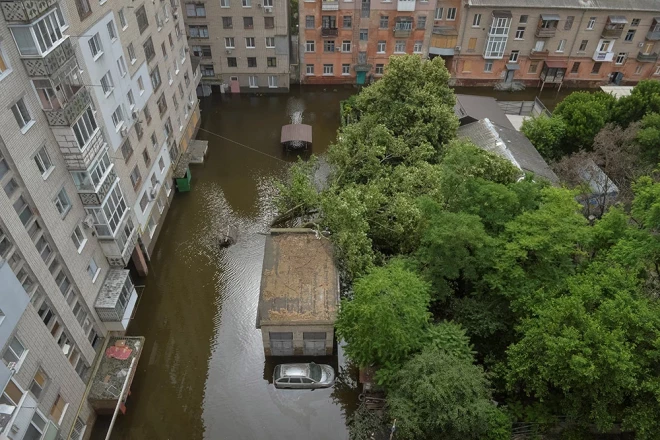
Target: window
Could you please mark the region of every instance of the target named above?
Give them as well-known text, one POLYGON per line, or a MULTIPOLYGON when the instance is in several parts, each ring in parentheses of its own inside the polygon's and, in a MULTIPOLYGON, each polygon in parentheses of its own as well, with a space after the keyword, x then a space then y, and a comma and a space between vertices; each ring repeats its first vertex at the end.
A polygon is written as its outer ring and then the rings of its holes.
POLYGON ((591 74, 598 74, 602 64, 601 62, 595 62, 592 68, 591 74))
POLYGON ((186 6, 186 11, 187 17, 206 17, 206 13, 204 4, 199 4, 187 3, 186 6))
POLYGON ((29 26, 13 27, 10 28, 17 46, 21 55, 25 56, 36 55, 45 55, 61 43, 67 37, 63 33, 67 26, 65 22, 60 8, 56 7, 29 26))
POLYGON ((265 29, 274 29, 274 17, 264 17, 264 25, 265 29))
POLYGON ((311 40, 307 40, 305 46, 305 52, 314 52, 315 50, 315 41, 311 40))
POLYGON ((375 74, 378 75, 383 75, 384 73, 384 64, 376 64, 375 67, 375 74))
POLYGON ((362 41, 368 41, 368 29, 360 29, 359 32, 359 40, 362 41))
POLYGON ((382 40, 377 42, 377 53, 385 53, 386 49, 386 41, 382 40))
MULTIPOLYGON (((130 106, 132 110, 135 106, 135 99, 132 90, 128 90, 130 91, 127 94, 127 99, 130 105, 130 106)), ((138 123, 137 125, 139 125, 138 123)))
POLYGON ((75 423, 73 428, 73 432, 71 438, 73 440, 82 440, 86 431, 86 426, 84 422, 78 417, 75 423))
POLYGON ((159 72, 159 68, 157 65, 152 72, 151 71, 150 77, 153 89, 155 91, 158 89, 161 83, 161 77, 159 72))
POLYGON ((155 51, 152 39, 150 36, 145 42, 143 45, 145 56, 148 62, 152 60, 155 55, 155 51))
MULTIPOLYGON (((130 175, 131 184, 135 190, 138 187, 141 182, 141 174, 137 165, 133 168, 133 169, 130 175)), ((148 158, 148 153, 147 156, 148 158)))
POLYGON ((225 37, 225 47, 228 49, 233 49, 235 46, 234 38, 232 37, 225 37))
POLYGON ((350 75, 350 64, 342 64, 342 75, 350 75))
POLYGON ((478 27, 480 26, 481 18, 481 14, 475 14, 473 17, 472 27, 478 27))
POLYGON ((245 40, 246 48, 255 48, 255 41, 254 37, 246 37, 245 40))
POLYGON ((102 47, 101 40, 98 32, 93 37, 88 40, 88 44, 90 48, 92 54, 95 59, 97 59, 103 53, 102 51, 102 47))
POLYGON ((229 8, 230 6, 230 0, 221 0, 220 4, 222 8, 229 8))
POLYGON ((426 25, 426 16, 419 16, 417 22, 417 29, 425 29, 426 25))
POLYGON ((252 68, 256 68, 257 66, 257 61, 256 57, 247 57, 247 67, 252 68))
POLYGON ((251 7, 251 0, 242 0, 242 6, 245 7, 251 7))
POLYGON ((234 57, 228 57, 227 60, 228 67, 237 67, 237 59, 234 57))
POLYGON ((521 15, 520 18, 519 23, 522 24, 526 24, 528 21, 528 15, 521 15))
POLYGON ((275 41, 274 37, 266 37, 265 40, 265 44, 266 48, 274 48, 275 46, 275 41))
POLYGON ((127 72, 126 67, 123 56, 120 56, 117 60, 117 65, 121 76, 123 77, 125 76, 127 72))
POLYGON ((486 61, 484 65, 484 72, 488 73, 492 72, 493 64, 493 62, 491 61, 486 61))
POLYGON ((334 67, 333 64, 324 64, 323 67, 323 74, 326 75, 333 75, 334 71, 334 67))
POLYGON ((189 34, 190 38, 209 38, 208 31, 208 27, 205 25, 189 25, 189 34))
POLYGON ((556 52, 564 52, 566 41, 567 40, 563 39, 559 41, 558 46, 556 52))
POLYGON ((115 28, 114 23, 111 19, 107 24, 107 28, 108 34, 111 40, 115 40, 117 37, 115 28))
POLYGON ((124 12, 124 10, 123 8, 119 10, 118 13, 119 18, 122 29, 126 29, 128 25, 124 12))
POLYGON ((641 74, 643 69, 643 66, 642 65, 638 65, 635 70, 634 74, 637 75, 641 74))
POLYGON ((91 9, 88 0, 75 0, 76 7, 79 15, 79 18, 82 20, 91 14, 91 9))
POLYGON ((380 22, 379 27, 384 29, 388 28, 389 22, 389 16, 385 16, 381 15, 380 18, 380 22))
POLYGON ((48 154, 45 145, 38 150, 38 151, 34 158, 37 166, 43 178, 46 178, 49 173, 54 167, 50 158, 48 154))
POLYGON ((127 50, 131 64, 135 63, 135 62, 137 59, 133 43, 131 43, 127 46, 127 50))
POLYGON ((626 54, 625 52, 621 52, 617 55, 615 63, 618 65, 622 65, 624 62, 626 58, 626 54))
POLYGON ((23 99, 21 98, 10 108, 14 116, 19 127, 22 131, 26 131, 32 121, 32 119, 23 99))
POLYGON ((590 17, 586 28, 588 30, 593 30, 596 22, 596 17, 590 17))
POLYGON ((58 394, 57 398, 52 407, 50 411, 50 415, 53 421, 54 421, 59 425, 64 417, 68 404, 64 400, 61 395, 58 394))
POLYGON ((395 45, 394 52, 397 53, 405 53, 406 41, 404 40, 397 40, 395 41, 395 45))
POLYGON ((164 60, 167 60, 168 56, 168 52, 167 52, 165 43, 164 41, 161 45, 161 52, 162 50, 164 60))
POLYGON ((510 64, 511 63, 517 63, 519 55, 519 51, 517 50, 512 50, 509 59, 510 64))
POLYGON ((164 171, 165 167, 164 161, 162 157, 159 159, 158 166, 159 164, 159 169, 161 173, 164 171))
POLYGON ((50 258, 52 254, 52 250, 46 238, 42 235, 39 239, 35 245, 43 261, 47 263, 50 258))
POLYGON ((343 16, 343 28, 351 28, 352 26, 352 16, 348 15, 347 16, 343 16))
POLYGON ((335 41, 333 40, 325 40, 324 43, 324 52, 334 52, 335 50, 335 41))
POLYGON ((564 30, 570 30, 572 27, 574 20, 575 17, 573 16, 567 16, 566 19, 564 27, 564 30))
POLYGON ((12 362, 17 363, 23 358, 24 354, 26 354, 26 350, 22 343, 14 336, 8 345, 6 350, 2 357, 6 364, 12 362))
POLYGON ((529 65, 528 72, 529 74, 533 74, 537 72, 538 67, 539 63, 538 61, 531 61, 529 65))
POLYGON ((277 83, 277 77, 273 75, 269 75, 268 78, 268 87, 271 88, 277 88, 278 84, 277 83))
POLYGON ((598 51, 602 52, 606 52, 610 51, 611 47, 613 42, 609 40, 601 40, 599 44, 599 46, 598 51))
POLYGON ((660 75, 660 66, 656 66, 656 71, 655 69, 654 75, 660 75))
POLYGON ((588 40, 582 40, 579 47, 578 51, 581 52, 585 52, 588 44, 588 40))
POLYGON ((140 95, 141 95, 145 92, 143 80, 141 76, 139 76, 137 80, 137 83, 140 91, 140 95))
POLYGON ((150 138, 152 143, 152 148, 155 150, 158 146, 157 138, 154 131, 154 133, 152 133, 150 138))
POLYGON ((264 0, 263 2, 263 6, 266 7, 273 7, 273 0, 264 0))
POLYGON ((249 87, 252 88, 257 88, 258 86, 257 77, 253 75, 251 75, 248 77, 249 83, 249 87))
POLYGON ((232 29, 233 27, 232 17, 222 17, 223 29, 232 29))
POLYGON ((575 74, 578 73, 580 65, 580 62, 574 62, 571 69, 571 73, 575 74))
POLYGON ((192 46, 192 51, 194 56, 201 57, 211 57, 212 55, 211 46, 205 45, 207 46, 192 46))
POLYGON ((34 396, 38 400, 39 400, 45 387, 48 380, 48 376, 45 373, 42 368, 39 368, 35 374, 30 384, 29 390, 34 396))
POLYGON ((631 29, 629 30, 628 30, 624 39, 624 41, 628 42, 632 42, 635 36, 636 30, 632 29, 631 29))
POLYGON ((71 207, 71 203, 69 198, 64 188, 62 188, 55 198, 54 202, 57 209, 61 216, 64 217, 71 207))
MULTIPOLYGON (((11 198, 11 197, 18 188, 19 186, 15 179, 11 178, 6 184, 4 187, 4 190, 7 196, 7 197, 11 198)), ((2 242, 0 239, 0 248, 2 248, 2 242)))
POLYGON ((71 238, 78 253, 82 253, 81 252, 85 245, 87 240, 82 230, 79 225, 76 225, 72 233, 71 238))
POLYGON ((125 162, 126 164, 132 155, 133 153, 132 143, 131 145, 130 139, 126 139, 122 145, 121 146, 121 150, 122 156, 125 162))
POLYGON ((435 11, 434 19, 437 20, 442 20, 443 18, 443 8, 436 8, 435 11))
POLYGON ((106 97, 108 97, 112 92, 114 88, 114 83, 113 83, 110 71, 109 71, 100 79, 100 83, 102 87, 102 89, 106 97))
POLYGON ((145 31, 149 24, 144 4, 136 10, 136 18, 138 25, 140 34, 141 34, 145 31))
POLYGON ((342 43, 342 52, 351 52, 351 41, 349 40, 344 40, 342 43))
POLYGON ((415 41, 414 44, 413 49, 413 53, 422 53, 422 41, 415 41))
POLYGON ((122 127, 124 121, 123 117, 123 112, 121 106, 122 105, 118 105, 112 114, 111 117, 113 123, 117 131, 122 127))
POLYGON ((215 66, 211 65, 202 64, 201 66, 200 64, 200 70, 202 77, 214 77, 215 75, 214 67, 215 66))
POLYGON ((637 18, 633 18, 635 19, 632 19, 630 27, 635 27, 639 26, 641 19, 637 18))
POLYGON ((267 57, 267 67, 276 67, 276 57, 267 57))
POLYGON ((526 27, 522 26, 518 26, 515 35, 515 39, 520 40, 524 39, 524 35, 526 27))
POLYGON ((244 27, 244 29, 253 29, 253 17, 243 17, 244 27))
POLYGON ((452 21, 456 19, 456 16, 457 8, 448 8, 447 11, 446 19, 450 21, 452 21))
POLYGON ((475 37, 469 39, 468 44, 467 52, 473 52, 476 50, 477 38, 473 38, 475 37))
POLYGON ((315 17, 312 15, 307 15, 305 18, 305 26, 307 29, 311 29, 315 28, 315 17))
POLYGON ((28 224, 33 217, 33 213, 31 209, 23 197, 24 196, 19 196, 17 200, 14 202, 13 206, 21 221, 24 226, 28 224))
POLYGON ((167 103, 164 91, 160 96, 157 101, 157 104, 159 111, 160 116, 162 117, 165 113, 167 109, 167 103))
POLYGON ((306 75, 313 76, 314 74, 314 65, 312 64, 307 64, 306 67, 306 75))

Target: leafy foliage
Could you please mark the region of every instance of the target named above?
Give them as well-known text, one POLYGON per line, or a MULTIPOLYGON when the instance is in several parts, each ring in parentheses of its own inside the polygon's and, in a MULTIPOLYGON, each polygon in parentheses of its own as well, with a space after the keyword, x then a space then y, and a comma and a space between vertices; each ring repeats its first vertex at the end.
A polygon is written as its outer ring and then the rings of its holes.
POLYGON ((563 139, 562 150, 564 154, 572 153, 582 149, 590 150, 595 136, 605 125, 609 120, 615 100, 614 96, 601 92, 592 93, 588 92, 574 92, 562 101, 556 108, 553 114, 553 118, 560 117, 565 125, 565 135, 563 139))
POLYGON ((545 159, 551 160, 555 160, 563 155, 563 142, 566 135, 567 128, 565 122, 560 116, 550 117, 542 115, 524 120, 522 125, 521 130, 545 159))
POLYGON ((643 80, 638 83, 632 91, 630 96, 620 98, 616 103, 613 108, 612 120, 623 127, 626 127, 632 123, 641 120, 646 114, 654 112, 656 113, 660 112, 660 83, 656 80, 643 80))

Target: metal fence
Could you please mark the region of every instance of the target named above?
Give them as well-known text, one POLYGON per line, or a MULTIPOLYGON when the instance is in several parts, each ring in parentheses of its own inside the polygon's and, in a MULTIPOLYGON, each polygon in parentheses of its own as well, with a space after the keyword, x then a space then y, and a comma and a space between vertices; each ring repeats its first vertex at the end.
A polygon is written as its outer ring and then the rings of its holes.
POLYGON ((533 101, 496 101, 504 113, 512 115, 529 116, 535 116, 544 115, 550 117, 552 114, 546 107, 538 97, 533 101))

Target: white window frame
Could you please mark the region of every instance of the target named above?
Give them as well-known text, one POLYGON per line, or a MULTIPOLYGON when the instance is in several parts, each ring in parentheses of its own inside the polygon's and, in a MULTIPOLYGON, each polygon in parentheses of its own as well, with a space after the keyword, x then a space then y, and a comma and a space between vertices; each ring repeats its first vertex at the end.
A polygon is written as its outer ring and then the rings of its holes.
POLYGON ((386 53, 386 42, 385 40, 381 40, 377 42, 377 53, 381 54, 382 53, 386 53))
POLYGON ((117 64, 119 71, 121 77, 125 77, 127 73, 127 69, 125 64, 123 56, 119 56, 119 57, 117 60, 117 64))
POLYGON ((457 12, 457 8, 453 7, 455 8, 448 8, 447 11, 446 20, 449 21, 455 21, 456 19, 457 12))
POLYGON ((343 40, 342 43, 341 51, 346 53, 351 52, 352 47, 351 40, 343 40))
POLYGON ((512 50, 509 59, 508 63, 517 63, 519 58, 519 50, 512 50))
POLYGON ((37 152, 34 157, 37 166, 40 172, 43 179, 46 180, 51 173, 54 168, 55 168, 53 163, 49 156, 44 144, 37 152))
POLYGON ((315 52, 315 41, 313 40, 307 40, 305 44, 305 52, 307 53, 311 53, 315 52), (310 49, 311 47, 311 51, 310 49))
POLYGON ((435 7, 434 20, 443 20, 443 8, 441 7, 437 7, 436 9, 435 7))
POLYGON ((563 53, 565 49, 567 39, 561 39, 558 44, 558 46, 556 50, 557 53, 563 53))
POLYGON ((245 37, 246 50, 247 49, 255 49, 256 47, 255 42, 255 38, 253 37, 245 37))
POLYGON ((124 11, 124 8, 121 8, 118 12, 119 20, 122 27, 122 31, 126 30, 126 29, 128 26, 124 11))
POLYGON ((103 54, 103 48, 100 36, 98 32, 92 36, 88 41, 89 48, 93 58, 96 62, 103 54))
POLYGON ((586 30, 593 30, 595 26, 596 21, 596 17, 590 17, 587 25, 586 30))
POLYGON ((101 269, 98 265, 93 257, 92 257, 89 262, 88 266, 87 267, 87 271, 91 278, 93 284, 96 281, 101 271, 101 269))
POLYGON ((334 65, 332 64, 323 64, 323 75, 326 76, 330 76, 334 75, 334 65))
POLYGON ((275 75, 269 75, 268 78, 268 87, 271 88, 277 88, 278 86, 277 80, 277 76, 275 75))
MULTIPOLYGON (((313 76, 315 75, 314 70, 315 67, 314 64, 306 64, 306 75, 309 76, 313 76)), ((660 70, 660 65, 659 68, 660 70)))
POLYGON ((24 98, 20 98, 11 106, 11 110, 20 129, 23 134, 34 124, 34 120, 31 115, 24 98))
POLYGON ((87 242, 87 238, 83 230, 78 223, 74 228, 71 235, 72 242, 73 242, 78 254, 81 254, 87 242))
POLYGON ((399 54, 407 53, 405 52, 406 46, 406 40, 395 40, 395 42, 394 53, 399 54))
POLYGON ((265 47, 268 48, 275 48, 275 38, 273 37, 266 37, 265 40, 265 47))
POLYGON ((113 92, 114 88, 114 83, 112 79, 111 72, 108 70, 105 75, 101 76, 100 82, 102 89, 106 98, 113 92))
POLYGON ((111 119, 114 125, 115 129, 116 132, 120 132, 118 131, 123 127, 124 123, 124 119, 123 110, 121 104, 116 107, 115 111, 111 114, 111 119))
POLYGON ((472 26, 473 27, 477 28, 480 27, 481 18, 481 14, 480 13, 476 13, 473 15, 473 19, 472 26))
POLYGON ((415 41, 414 44, 413 49, 413 53, 418 54, 422 53, 423 47, 423 41, 415 41))
POLYGON ((484 73, 492 73, 493 69, 493 61, 487 60, 484 63, 484 73))
POLYGON ((114 25, 114 21, 110 20, 106 25, 109 37, 110 37, 111 41, 113 41, 117 40, 117 33, 116 29, 114 25))
POLYGON ((18 25, 10 27, 13 36, 19 51, 22 56, 30 56, 37 55, 43 57, 59 46, 68 36, 63 33, 68 27, 59 6, 44 15, 37 21, 29 25, 18 25), (26 38, 30 38, 33 45, 30 51, 23 51, 28 47, 24 46, 22 50, 17 41, 23 41, 27 42, 26 38), (22 37, 16 38, 17 33, 23 33, 22 37), (53 36, 58 38, 53 40, 53 36), (27 31, 28 34, 23 34, 27 31))
POLYGON ((342 73, 340 73, 344 76, 350 75, 350 64, 342 64, 342 73))
POLYGON ((65 188, 63 186, 57 194, 54 200, 55 205, 61 217, 64 218, 71 209, 72 205, 70 198, 67 193, 65 188))
POLYGON ((234 37, 225 37, 225 48, 228 49, 234 49, 235 47, 235 41, 234 37))
POLYGON ((258 80, 256 75, 249 75, 248 78, 248 83, 250 88, 258 88, 258 80))
POLYGON ((16 362, 14 368, 15 373, 19 371, 29 351, 26 347, 17 336, 13 336, 9 343, 8 343, 5 351, 2 358, 5 363, 11 362, 5 359, 5 355, 9 352, 18 360, 12 362, 16 362), (24 349, 19 356, 11 345, 14 341, 24 349))

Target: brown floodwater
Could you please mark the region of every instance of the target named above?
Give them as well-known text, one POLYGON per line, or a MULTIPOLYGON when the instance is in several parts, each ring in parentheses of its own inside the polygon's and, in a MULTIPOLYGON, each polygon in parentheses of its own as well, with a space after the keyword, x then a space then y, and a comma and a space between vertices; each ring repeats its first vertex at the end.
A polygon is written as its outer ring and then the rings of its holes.
MULTIPOLYGON (((260 332, 255 327, 265 232, 274 214, 271 204, 274 179, 281 178, 298 155, 284 152, 279 143, 280 127, 296 119, 313 126, 313 153, 322 156, 335 137, 339 122, 339 102, 356 92, 353 87, 295 87, 287 94, 260 96, 238 95, 215 95, 201 100, 202 122, 198 138, 209 140, 209 152, 205 165, 192 167, 192 192, 175 195, 150 263, 150 273, 143 281, 146 286, 128 334, 146 336, 146 342, 127 404, 128 412, 119 418, 112 435, 112 439, 205 439, 224 440, 299 439, 346 440, 345 416, 356 408, 359 391, 355 382, 355 370, 347 367, 340 348, 339 355, 322 361, 338 367, 339 379, 334 389, 307 391, 276 390, 270 382, 274 363, 264 357, 260 332), (226 249, 218 249, 218 238, 229 225, 238 229, 238 243, 226 249)), ((456 92, 493 96, 501 100, 531 100, 537 95, 535 89, 513 93, 471 88, 456 92)), ((93 439, 103 439, 110 420, 101 417, 95 426, 93 439)), ((543 93, 542 99, 550 108, 565 95, 550 90, 543 93)))

